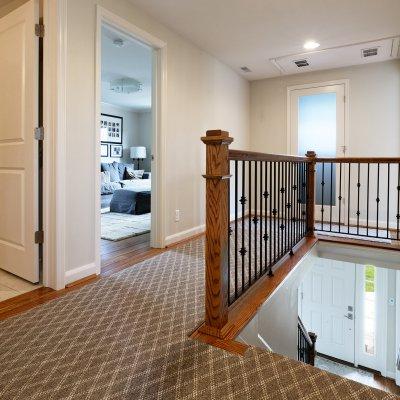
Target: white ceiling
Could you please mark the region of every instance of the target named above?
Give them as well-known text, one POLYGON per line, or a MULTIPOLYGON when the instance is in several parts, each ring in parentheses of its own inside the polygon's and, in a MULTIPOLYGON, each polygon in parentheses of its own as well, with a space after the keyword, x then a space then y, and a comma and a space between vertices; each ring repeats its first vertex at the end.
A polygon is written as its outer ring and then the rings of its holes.
MULTIPOLYGON (((322 44, 319 50, 371 41, 400 35, 400 0, 200 0, 129 0, 157 19, 251 80, 277 76, 283 73, 269 60, 276 58, 303 53, 303 42, 312 39, 322 44), (247 66, 252 72, 244 73, 240 70, 240 66, 247 66)), ((347 58, 342 58, 339 66, 352 65, 347 58)), ((359 64, 364 63, 360 57, 359 64)))
POLYGON ((136 41, 134 41, 103 25, 102 30, 102 102, 122 107, 134 111, 143 111, 151 109, 151 92, 152 70, 152 52, 150 48, 136 41), (113 80, 127 77, 132 78, 142 83, 142 90, 131 94, 117 93, 110 89, 110 82, 113 80), (124 47, 117 47, 112 43, 116 38, 122 38, 124 41, 124 47))

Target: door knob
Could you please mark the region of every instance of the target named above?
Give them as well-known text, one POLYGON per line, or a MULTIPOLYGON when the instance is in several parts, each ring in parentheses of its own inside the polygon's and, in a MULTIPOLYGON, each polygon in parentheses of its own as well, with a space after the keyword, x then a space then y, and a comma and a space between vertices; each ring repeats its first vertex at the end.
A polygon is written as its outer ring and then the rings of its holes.
POLYGON ((351 313, 349 313, 346 315, 343 316, 350 320, 353 320, 353 314, 351 313))

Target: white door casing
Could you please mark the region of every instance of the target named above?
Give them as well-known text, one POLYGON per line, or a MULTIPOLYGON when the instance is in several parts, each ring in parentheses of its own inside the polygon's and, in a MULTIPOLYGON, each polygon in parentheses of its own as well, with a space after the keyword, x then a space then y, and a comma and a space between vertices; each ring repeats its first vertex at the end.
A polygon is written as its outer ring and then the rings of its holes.
POLYGON ((316 348, 317 352, 349 362, 354 363, 355 340, 354 311, 355 301, 354 297, 355 277, 355 264, 320 258, 316 258, 312 268, 305 276, 303 282, 301 300, 301 317, 307 330, 317 334, 316 348))
POLYGON ((0 80, 1 84, 0 97, 0 185, 1 189, 0 194, 0 267, 31 282, 39 282, 38 246, 35 242, 35 232, 38 228, 38 144, 34 137, 34 130, 37 126, 38 116, 38 62, 39 58, 38 39, 35 35, 35 25, 39 20, 38 0, 30 0, 22 6, 0 19, 0 80))

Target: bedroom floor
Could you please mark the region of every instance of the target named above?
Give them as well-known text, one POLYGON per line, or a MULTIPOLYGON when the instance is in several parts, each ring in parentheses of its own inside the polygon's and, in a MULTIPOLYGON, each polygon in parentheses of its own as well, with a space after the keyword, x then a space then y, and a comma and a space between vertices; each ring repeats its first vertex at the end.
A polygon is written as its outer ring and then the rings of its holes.
POLYGON ((142 235, 136 236, 123 240, 115 242, 101 239, 101 276, 108 276, 115 272, 142 261, 143 260, 161 253, 165 251, 165 249, 150 248, 150 232, 142 235))

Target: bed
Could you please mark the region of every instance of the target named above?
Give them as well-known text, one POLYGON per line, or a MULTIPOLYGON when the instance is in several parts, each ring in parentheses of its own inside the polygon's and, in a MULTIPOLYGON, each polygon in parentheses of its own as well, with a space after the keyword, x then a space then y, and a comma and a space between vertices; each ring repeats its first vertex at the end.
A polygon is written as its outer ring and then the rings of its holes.
POLYGON ((121 181, 122 187, 123 188, 115 190, 112 196, 110 204, 110 212, 133 214, 138 215, 148 213, 151 211, 151 180, 149 179, 141 180, 143 179, 135 179, 133 180, 121 181))

